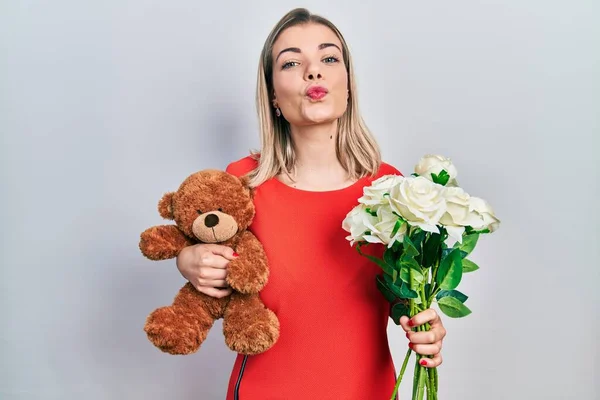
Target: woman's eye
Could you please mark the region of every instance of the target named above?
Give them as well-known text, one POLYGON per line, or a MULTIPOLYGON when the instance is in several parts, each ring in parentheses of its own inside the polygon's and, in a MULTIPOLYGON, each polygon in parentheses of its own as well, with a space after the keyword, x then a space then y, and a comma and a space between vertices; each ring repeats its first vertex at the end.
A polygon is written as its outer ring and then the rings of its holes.
POLYGON ((339 59, 338 58, 333 56, 328 56, 330 57, 326 57, 323 61, 327 63, 334 63, 339 61, 339 59))
POLYGON ((297 62, 293 61, 288 61, 282 65, 282 69, 287 69, 292 67, 298 64, 297 62))

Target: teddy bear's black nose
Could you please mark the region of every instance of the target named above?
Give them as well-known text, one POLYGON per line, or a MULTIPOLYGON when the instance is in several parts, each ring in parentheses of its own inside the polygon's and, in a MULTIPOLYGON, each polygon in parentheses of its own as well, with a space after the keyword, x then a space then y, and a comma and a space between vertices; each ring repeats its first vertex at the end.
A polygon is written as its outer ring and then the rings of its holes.
POLYGON ((205 225, 209 228, 211 228, 219 224, 219 219, 217 215, 213 214, 210 214, 206 216, 205 221, 205 225))

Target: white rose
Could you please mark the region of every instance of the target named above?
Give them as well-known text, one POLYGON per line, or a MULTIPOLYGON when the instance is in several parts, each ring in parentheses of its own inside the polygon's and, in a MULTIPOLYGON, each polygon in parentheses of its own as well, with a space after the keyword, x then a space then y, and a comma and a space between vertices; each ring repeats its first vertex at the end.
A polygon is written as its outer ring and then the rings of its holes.
POLYGON ((447 186, 457 186, 456 178, 457 176, 457 169, 449 158, 444 157, 440 155, 436 155, 428 154, 423 157, 415 167, 415 172, 419 175, 431 180, 433 180, 431 173, 439 175, 442 170, 446 170, 450 178, 449 179, 447 186))
POLYGON ((367 205, 360 204, 352 209, 347 215, 342 223, 342 228, 351 234, 345 238, 350 241, 350 245, 353 245, 355 242, 370 239, 365 237, 365 232, 375 230, 374 224, 378 221, 377 217, 372 215, 366 211, 367 205))
POLYGON ((485 200, 478 197, 471 196, 469 200, 469 210, 473 220, 470 224, 471 227, 476 230, 489 229, 492 233, 499 228, 500 220, 496 217, 492 208, 485 200))
POLYGON ((363 188, 363 196, 358 199, 358 202, 367 205, 379 205, 388 203, 387 199, 384 198, 384 194, 390 192, 392 188, 404 179, 404 177, 399 175, 385 175, 373 181, 370 185, 363 188))
POLYGON ((397 215, 394 214, 390 205, 386 204, 378 208, 377 215, 378 222, 374 226, 374 230, 371 232, 375 242, 375 238, 379 239, 379 242, 387 245, 391 247, 395 241, 402 242, 407 229, 407 225, 404 221, 396 233, 392 237, 392 234, 396 225, 400 220, 397 215))
POLYGON ((431 232, 440 233, 437 225, 441 217, 446 212, 445 191, 446 187, 434 183, 424 177, 421 176, 417 177, 407 177, 403 180, 398 185, 394 186, 389 199, 392 209, 408 221, 410 225, 419 226, 422 230, 431 232))
POLYGON ((478 222, 480 220, 470 211, 470 195, 461 188, 459 187, 447 187, 445 191, 445 197, 447 209, 440 219, 440 223, 444 225, 450 237, 458 242, 462 243, 462 236, 466 227, 478 222))

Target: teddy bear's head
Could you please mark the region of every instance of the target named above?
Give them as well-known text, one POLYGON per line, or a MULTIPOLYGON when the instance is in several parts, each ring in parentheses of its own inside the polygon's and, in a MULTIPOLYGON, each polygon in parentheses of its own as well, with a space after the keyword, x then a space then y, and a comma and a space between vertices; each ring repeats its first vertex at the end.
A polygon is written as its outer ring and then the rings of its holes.
POLYGON ((219 243, 227 241, 248 227, 252 221, 255 211, 252 199, 252 191, 247 185, 248 179, 244 177, 240 178, 223 171, 215 170, 202 170, 191 175, 183 181, 177 191, 166 193, 159 202, 158 208, 160 215, 164 218, 174 220, 181 231, 186 235, 206 243, 219 243))

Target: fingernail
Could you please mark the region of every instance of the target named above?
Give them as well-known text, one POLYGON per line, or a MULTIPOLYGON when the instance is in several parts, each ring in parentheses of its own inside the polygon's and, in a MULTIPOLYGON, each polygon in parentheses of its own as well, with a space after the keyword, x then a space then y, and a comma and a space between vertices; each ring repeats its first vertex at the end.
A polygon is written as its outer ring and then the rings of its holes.
POLYGON ((233 251, 233 256, 236 257, 240 256, 239 255, 238 253, 234 252, 233 251))
POLYGON ((411 349, 413 349, 414 345, 412 342, 409 342, 408 347, 411 349))
POLYGON ((425 359, 421 359, 420 361, 420 365, 424 366, 427 365, 427 361, 425 359))
POLYGON ((411 319, 409 319, 407 323, 409 327, 410 325, 411 327, 414 326, 414 321, 411 319))
POLYGON ((409 332, 407 332, 406 335, 407 339, 410 339, 409 334, 409 332))

